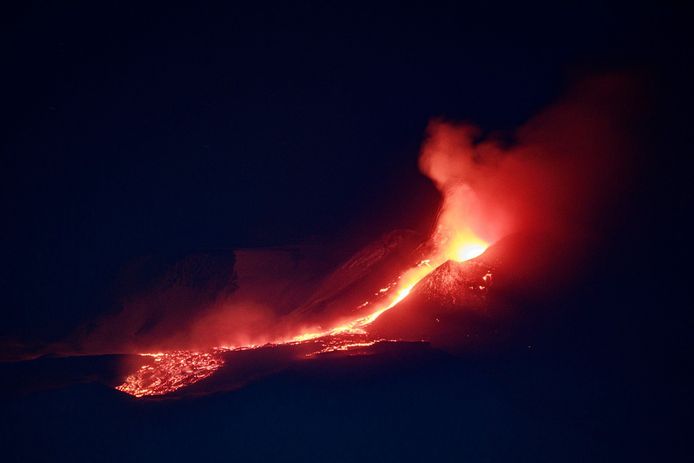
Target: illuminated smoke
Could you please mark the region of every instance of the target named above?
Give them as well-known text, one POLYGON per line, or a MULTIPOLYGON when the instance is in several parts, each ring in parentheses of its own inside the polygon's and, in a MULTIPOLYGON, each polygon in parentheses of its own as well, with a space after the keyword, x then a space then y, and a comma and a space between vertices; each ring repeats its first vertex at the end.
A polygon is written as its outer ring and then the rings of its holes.
POLYGON ((474 125, 454 123, 438 120, 430 123, 420 159, 420 168, 435 184, 442 194, 443 202, 434 233, 435 242, 441 247, 460 241, 471 242, 468 253, 475 254, 474 236, 490 244, 509 234, 523 232, 541 234, 562 240, 582 240, 600 233, 605 211, 619 198, 620 190, 629 184, 630 172, 627 157, 631 148, 624 136, 626 127, 638 113, 633 82, 623 76, 609 75, 580 82, 561 102, 549 107, 502 140, 495 134, 486 134, 474 125))

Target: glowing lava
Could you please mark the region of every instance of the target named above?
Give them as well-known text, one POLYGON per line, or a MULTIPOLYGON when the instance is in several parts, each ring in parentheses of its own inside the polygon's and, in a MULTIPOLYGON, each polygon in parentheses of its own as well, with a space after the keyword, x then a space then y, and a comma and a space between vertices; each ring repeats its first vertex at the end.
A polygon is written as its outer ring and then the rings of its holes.
POLYGON ((192 384, 210 376, 225 363, 220 355, 220 351, 215 350, 210 352, 172 351, 174 352, 139 354, 152 358, 152 362, 142 366, 134 374, 127 377, 124 383, 115 388, 121 391, 139 397, 151 395, 159 395, 174 391, 182 387, 192 384))
MULTIPOLYGON (((367 315, 343 322, 330 328, 303 332, 289 338, 277 339, 266 346, 289 344, 316 343, 316 349, 306 356, 311 356, 322 353, 355 349, 366 347, 383 340, 369 339, 365 328, 385 312, 394 307, 408 296, 413 288, 424 278, 445 262, 451 260, 462 262, 480 256, 489 246, 468 229, 452 235, 446 234, 444 239, 438 233, 439 241, 433 245, 436 250, 429 259, 425 259, 403 273, 387 286, 378 290, 375 294, 378 298, 376 302, 366 301, 358 308, 372 306, 373 310, 367 315), (355 335, 363 338, 355 340, 355 335)), ((136 397, 164 395, 193 384, 210 376, 224 364, 223 353, 257 348, 262 346, 248 345, 221 347, 208 352, 179 351, 164 353, 149 353, 140 355, 152 357, 153 361, 142 366, 135 372, 127 377, 116 389, 136 397)))
POLYGON ((469 230, 464 231, 466 232, 457 233, 453 239, 452 252, 448 254, 449 259, 461 262, 475 258, 482 254, 486 251, 488 244, 475 235, 469 230))

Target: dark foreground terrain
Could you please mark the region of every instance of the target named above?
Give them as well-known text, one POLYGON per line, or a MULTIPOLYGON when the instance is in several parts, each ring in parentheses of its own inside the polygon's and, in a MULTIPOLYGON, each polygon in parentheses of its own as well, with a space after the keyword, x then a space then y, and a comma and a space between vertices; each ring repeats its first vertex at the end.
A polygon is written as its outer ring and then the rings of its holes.
POLYGON ((658 410, 652 411, 644 383, 633 383, 627 372, 607 358, 599 365, 590 357, 553 352, 545 345, 518 346, 504 353, 489 356, 453 357, 421 343, 397 343, 352 356, 329 354, 303 362, 237 390, 192 398, 136 399, 111 388, 117 363, 111 357, 36 360, 27 365, 3 365, 3 376, 16 375, 67 375, 74 382, 32 392, 4 391, 2 439, 6 461, 445 461, 640 461, 655 449, 652 445, 664 437, 650 432, 648 414, 657 420, 658 410))

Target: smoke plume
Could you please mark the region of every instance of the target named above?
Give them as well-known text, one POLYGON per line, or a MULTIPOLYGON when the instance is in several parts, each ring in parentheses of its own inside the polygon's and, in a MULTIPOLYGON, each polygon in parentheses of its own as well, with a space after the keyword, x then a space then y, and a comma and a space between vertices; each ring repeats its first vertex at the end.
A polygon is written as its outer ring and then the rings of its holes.
POLYGON ((549 107, 511 134, 485 133, 475 125, 437 120, 430 123, 419 162, 421 171, 431 179, 442 194, 443 200, 435 232, 440 241, 451 241, 453 233, 471 233, 491 244, 512 233, 531 233, 565 241, 591 239, 601 234, 606 212, 616 201, 627 185, 631 174, 627 157, 631 149, 626 136, 635 113, 634 83, 623 76, 611 75, 582 81, 561 101, 549 107))

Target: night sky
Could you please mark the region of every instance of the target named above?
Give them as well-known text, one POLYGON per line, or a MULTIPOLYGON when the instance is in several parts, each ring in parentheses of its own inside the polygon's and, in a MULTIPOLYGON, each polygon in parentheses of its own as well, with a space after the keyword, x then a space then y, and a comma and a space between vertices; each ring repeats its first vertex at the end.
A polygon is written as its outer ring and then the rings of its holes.
MULTIPOLYGON (((201 251, 314 243, 354 249, 397 227, 428 231, 440 199, 435 187, 417 171, 417 157, 431 118, 473 122, 489 132, 511 131, 561 95, 576 79, 613 70, 635 76, 642 85, 643 118, 632 134, 639 147, 633 154, 631 185, 609 216, 600 249, 587 250, 591 269, 561 297, 554 317, 540 320, 527 336, 546 349, 463 360, 438 353, 433 358, 338 367, 318 364, 274 377, 236 393, 144 407, 101 385, 85 384, 29 393, 12 391, 3 401, 2 453, 11 461, 187 459, 257 461, 427 461, 669 461, 686 454, 684 425, 688 404, 685 369, 690 335, 687 228, 683 223, 691 196, 691 51, 683 11, 666 4, 637 7, 586 1, 577 6, 452 2, 446 5, 270 4, 178 5, 110 2, 19 2, 0 13, 2 129, 0 144, 2 318, 0 340, 4 360, 66 338, 80 326, 114 309, 114 283, 125 265, 144 255, 182 256, 201 251)), ((2 364, 2 379, 9 383, 24 371, 12 362, 2 364)), ((75 358, 63 368, 81 368, 75 358)))

